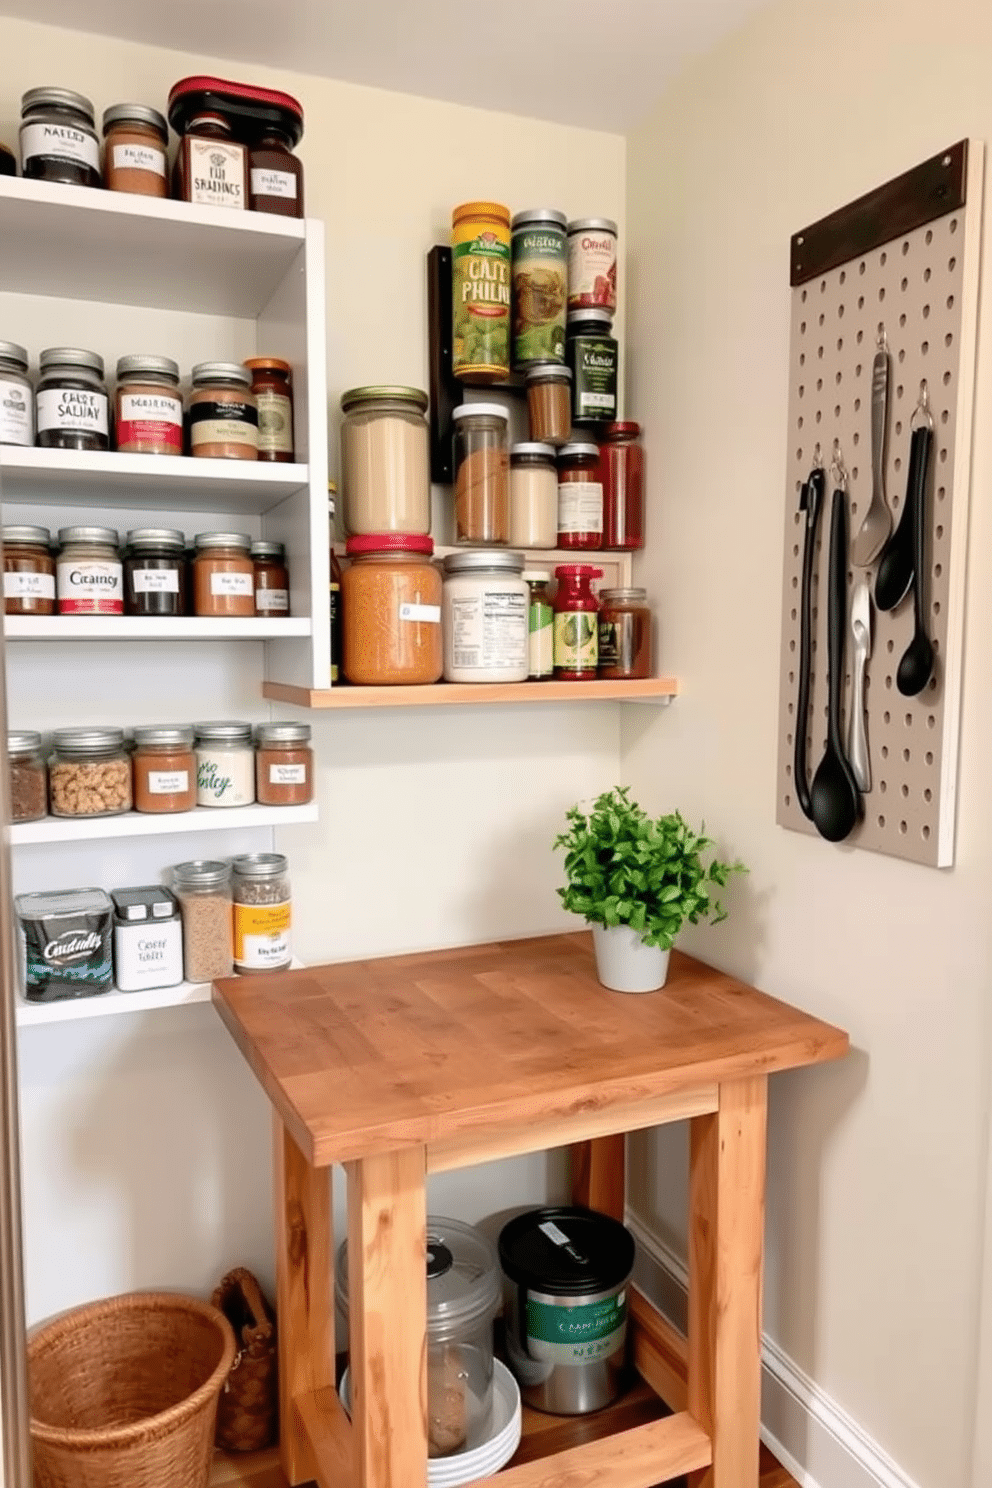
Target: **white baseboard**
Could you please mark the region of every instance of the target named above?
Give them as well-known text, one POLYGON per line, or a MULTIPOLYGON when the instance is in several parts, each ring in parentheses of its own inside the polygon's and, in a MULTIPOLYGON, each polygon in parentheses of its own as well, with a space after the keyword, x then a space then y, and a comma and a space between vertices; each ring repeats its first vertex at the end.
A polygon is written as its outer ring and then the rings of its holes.
MULTIPOLYGON (((766 1334, 762 1346, 762 1440, 802 1488, 919 1488, 913 1481, 846 1411, 821 1390, 766 1334)), ((688 1276, 684 1262, 631 1214, 625 1220, 639 1247, 634 1281, 675 1325, 685 1332, 688 1276)))

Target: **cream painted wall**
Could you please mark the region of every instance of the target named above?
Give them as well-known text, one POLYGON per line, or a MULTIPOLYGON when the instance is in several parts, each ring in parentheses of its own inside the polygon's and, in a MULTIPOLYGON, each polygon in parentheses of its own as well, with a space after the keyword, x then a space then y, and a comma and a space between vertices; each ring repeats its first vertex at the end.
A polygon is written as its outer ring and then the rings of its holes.
MULTIPOLYGON (((774 819, 789 317, 789 234, 965 135, 992 139, 992 9, 977 0, 949 0, 936 12, 921 0, 779 0, 684 75, 629 141, 629 405, 649 429, 652 501, 650 548, 639 569, 661 611, 662 667, 684 678, 684 694, 667 714, 624 716, 624 775, 652 808, 677 804, 706 823, 752 867, 726 927, 694 934, 691 943, 709 959, 850 1029, 855 1051, 846 1064, 772 1081, 765 1327, 775 1340, 895 1457, 919 1488, 988 1488, 989 1470, 972 1478, 989 1105, 991 972, 988 902, 992 874, 988 778, 992 741, 992 514, 986 496, 992 474, 989 404, 992 349, 988 245, 980 336, 957 860, 954 871, 931 871, 784 832, 774 819)), ((667 1239, 680 1245, 685 1176, 684 1132, 636 1148, 634 1203, 667 1239)))
MULTIPOLYGON (((615 707, 548 707, 448 710, 314 719, 321 827, 282 831, 279 842, 292 856, 298 952, 311 962, 538 932, 567 923, 557 904, 550 842, 567 805, 612 784, 619 769, 619 718, 615 707)), ((102 1292, 158 1283, 208 1289, 226 1266, 244 1258, 270 1275, 268 1112, 254 1081, 208 1008, 26 1032, 21 1040, 25 1207, 29 1310, 33 1319, 102 1292)), ((300 96, 306 108, 305 168, 308 211, 327 223, 331 411, 344 387, 372 381, 426 385, 425 251, 448 234, 452 204, 485 195, 517 208, 554 201, 569 213, 602 212, 625 222, 625 144, 621 138, 258 68, 250 75, 300 96)), ((47 81, 74 87, 103 107, 131 97, 163 106, 171 82, 193 72, 245 75, 235 64, 3 20, 0 24, 0 138, 15 141, 21 91, 47 81)), ((537 1202, 561 1187, 561 1165, 540 1156, 439 1181, 431 1203, 473 1220, 513 1202, 537 1202)), ((262 717, 257 648, 230 648, 233 676, 218 684, 228 710, 262 717)), ((100 878, 122 883, 126 864, 108 853, 100 878)), ((160 711, 166 713, 182 682, 166 672, 160 711)), ((107 683, 117 657, 93 662, 107 683)), ((141 707, 155 706, 143 688, 141 707)))

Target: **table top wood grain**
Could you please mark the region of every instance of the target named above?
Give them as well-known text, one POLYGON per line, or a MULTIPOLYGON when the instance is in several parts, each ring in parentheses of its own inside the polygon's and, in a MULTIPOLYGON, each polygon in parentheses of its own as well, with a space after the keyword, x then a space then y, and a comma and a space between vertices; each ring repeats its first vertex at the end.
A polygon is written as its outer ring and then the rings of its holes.
POLYGON ((473 1133, 557 1119, 611 1105, 627 1107, 691 1088, 833 1060, 848 1051, 847 1033, 676 951, 664 990, 643 996, 609 992, 597 981, 591 934, 583 932, 352 962, 218 981, 212 993, 218 1012, 307 1160, 317 1168, 415 1144, 455 1141, 473 1133))

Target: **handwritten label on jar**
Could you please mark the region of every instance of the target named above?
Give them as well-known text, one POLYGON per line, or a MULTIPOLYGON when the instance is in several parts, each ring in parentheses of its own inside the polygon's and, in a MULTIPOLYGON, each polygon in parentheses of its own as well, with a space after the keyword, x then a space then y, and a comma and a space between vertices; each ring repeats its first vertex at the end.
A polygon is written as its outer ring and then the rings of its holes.
POLYGON ((573 481, 559 484, 558 491, 558 529, 560 533, 601 533, 603 529, 603 489, 601 483, 573 481))
POLYGON ((217 596, 254 596, 254 578, 252 573, 216 572, 210 574, 210 594, 217 596))
POLYGON ((252 168, 250 174, 252 195, 276 197, 295 200, 298 193, 296 176, 292 173, 262 168, 252 168))
POLYGON ((173 569, 136 569, 132 572, 131 579, 135 593, 179 593, 179 575, 178 568, 173 569))
POLYGON ((86 165, 99 172, 99 147, 95 137, 70 126, 45 123, 24 124, 20 133, 22 160, 25 166, 31 158, 42 157, 65 159, 86 165))
POLYGON ((34 442, 33 410, 30 391, 23 383, 0 378, 0 444, 31 446, 34 442))
POLYGON ((251 749, 208 752, 197 750, 197 804, 201 806, 235 807, 252 804, 255 798, 254 781, 254 755, 251 749))
POLYGON ((276 904, 260 905, 234 904, 234 960, 236 968, 260 971, 287 965, 291 958, 290 946, 291 904, 287 901, 276 904))
POLYGON ((292 402, 289 398, 281 394, 263 391, 256 395, 258 410, 258 441, 260 451, 291 454, 293 450, 292 402))
POLYGON ((156 394, 121 394, 117 427, 117 441, 120 448, 141 443, 165 444, 173 453, 182 454, 183 406, 179 398, 156 394))
POLYGON ((244 187, 244 149, 215 140, 188 138, 190 187, 189 199, 192 203, 232 208, 246 207, 244 187))
POLYGON ((269 765, 269 784, 274 785, 305 785, 307 781, 307 767, 304 763, 290 764, 284 764, 274 763, 269 765))
POLYGON ((57 563, 57 583, 59 614, 107 614, 122 615, 124 611, 122 569, 120 562, 98 560, 68 561, 57 563))
POLYGON ((148 789, 150 794, 168 795, 185 794, 189 789, 189 773, 185 770, 178 771, 148 771, 148 789))
POLYGON ((288 613, 289 607, 289 595, 286 589, 260 589, 255 589, 255 601, 256 609, 260 614, 273 613, 288 613))
POLYGON ((441 610, 440 606, 406 603, 399 605, 399 619, 405 621, 412 621, 425 623, 440 624, 441 620, 441 610))
POLYGON ((74 388, 52 388, 37 392, 37 421, 39 433, 53 428, 108 436, 108 398, 103 392, 74 388))
POLYGON ((5 572, 3 578, 4 598, 53 600, 55 596, 55 578, 48 574, 26 571, 5 572))
POLYGON ((165 178, 166 172, 166 157, 163 152, 147 146, 132 144, 113 145, 112 154, 112 161, 114 170, 133 170, 150 171, 165 178))

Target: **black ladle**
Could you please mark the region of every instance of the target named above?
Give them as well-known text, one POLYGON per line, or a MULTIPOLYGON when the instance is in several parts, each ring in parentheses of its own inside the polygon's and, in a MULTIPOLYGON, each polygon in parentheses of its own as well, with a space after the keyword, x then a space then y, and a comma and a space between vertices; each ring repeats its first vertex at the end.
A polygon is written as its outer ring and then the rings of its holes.
POLYGON ((808 781, 807 738, 812 662, 812 585, 819 518, 825 490, 825 472, 820 464, 819 448, 817 444, 814 465, 800 492, 800 510, 805 512, 806 521, 804 541, 800 628, 799 674, 794 733, 793 774, 797 801, 805 816, 812 820, 812 810, 808 781))
POLYGON ((882 611, 890 611, 896 608, 908 592, 914 577, 916 565, 916 524, 915 513, 926 476, 932 432, 928 424, 924 423, 912 430, 906 496, 898 525, 886 544, 880 559, 875 588, 875 600, 877 608, 882 611))
POLYGON ((828 738, 825 752, 812 781, 811 800, 813 821, 821 836, 830 841, 840 841, 848 836, 860 817, 861 798, 842 744, 841 717, 841 699, 844 676, 844 649, 846 628, 848 537, 847 505, 842 476, 832 498, 828 578, 828 738))
POLYGON ((932 421, 928 405, 928 390, 925 380, 921 387, 921 396, 914 416, 913 447, 906 505, 912 502, 912 523, 914 543, 914 566, 913 583, 914 605, 914 635, 898 666, 896 680, 899 692, 907 697, 917 696, 927 686, 934 668, 934 649, 927 630, 925 592, 926 564, 926 487, 932 443, 932 421), (913 453, 918 456, 914 468, 913 453))

